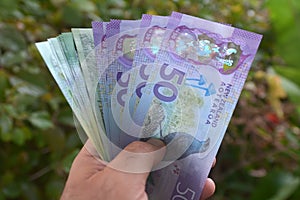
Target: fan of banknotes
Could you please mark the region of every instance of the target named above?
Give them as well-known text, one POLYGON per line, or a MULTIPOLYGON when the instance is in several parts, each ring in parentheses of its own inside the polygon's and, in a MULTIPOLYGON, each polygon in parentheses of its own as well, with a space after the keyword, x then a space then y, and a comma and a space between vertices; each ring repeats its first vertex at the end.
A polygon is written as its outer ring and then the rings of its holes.
POLYGON ((151 138, 158 138, 166 144, 167 151, 162 162, 157 165, 151 173, 147 183, 147 192, 150 199, 173 199, 199 199, 205 181, 222 140, 262 37, 261 35, 243 30, 227 25, 198 18, 177 12, 173 12, 170 16, 156 16, 144 14, 140 20, 112 20, 108 22, 96 21, 92 22, 92 28, 74 28, 69 32, 36 44, 41 55, 73 111, 75 121, 78 125, 79 135, 84 134, 92 141, 100 157, 106 161, 112 160, 125 146, 134 141, 139 140, 145 141, 151 138))

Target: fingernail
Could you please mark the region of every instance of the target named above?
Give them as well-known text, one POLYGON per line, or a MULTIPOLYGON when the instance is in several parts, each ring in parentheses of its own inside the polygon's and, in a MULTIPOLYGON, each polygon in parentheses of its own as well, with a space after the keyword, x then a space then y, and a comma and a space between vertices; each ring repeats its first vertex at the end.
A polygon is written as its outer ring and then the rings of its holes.
POLYGON ((161 148, 165 146, 165 143, 162 141, 158 139, 150 138, 150 139, 146 141, 146 142, 155 146, 161 148))

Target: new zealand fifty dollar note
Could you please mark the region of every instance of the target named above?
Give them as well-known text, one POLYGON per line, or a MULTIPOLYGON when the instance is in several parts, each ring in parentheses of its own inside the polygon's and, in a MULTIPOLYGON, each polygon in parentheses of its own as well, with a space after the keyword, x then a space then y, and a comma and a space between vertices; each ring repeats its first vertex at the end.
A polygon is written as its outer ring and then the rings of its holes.
MULTIPOLYGON (((218 150, 239 97, 242 88, 262 37, 261 35, 221 24, 175 12, 169 19, 162 44, 153 63, 149 63, 139 68, 140 76, 147 75, 147 81, 143 80, 143 76, 138 78, 143 82, 134 82, 137 90, 142 83, 144 88, 140 88, 141 97, 138 104, 134 110, 129 107, 128 118, 133 121, 126 125, 134 125, 136 129, 130 129, 129 135, 135 130, 134 135, 143 138, 157 137, 164 141, 167 146, 167 152, 163 160, 150 175, 147 185, 147 191, 150 199, 199 199, 211 166, 218 150), (144 74, 146 70, 150 74, 144 74)), ((125 124, 122 128, 126 129, 125 124)))

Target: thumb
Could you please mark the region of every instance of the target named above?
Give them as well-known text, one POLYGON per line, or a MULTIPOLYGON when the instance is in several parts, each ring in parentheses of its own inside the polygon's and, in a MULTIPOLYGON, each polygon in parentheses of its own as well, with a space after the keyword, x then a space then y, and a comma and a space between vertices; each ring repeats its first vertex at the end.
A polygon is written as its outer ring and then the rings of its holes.
POLYGON ((128 173, 146 173, 150 172, 152 168, 162 160, 165 154, 166 150, 164 143, 160 140, 156 139, 150 139, 146 142, 136 141, 131 143, 127 146, 108 164, 108 167, 112 168, 116 170, 128 173))
POLYGON ((137 185, 145 185, 148 176, 152 168, 162 160, 165 154, 166 149, 164 143, 157 139, 151 139, 146 142, 136 141, 131 143, 120 152, 111 162, 107 164, 107 166, 104 171, 108 172, 112 175, 119 178, 121 183, 124 179, 126 183, 130 182, 137 185))

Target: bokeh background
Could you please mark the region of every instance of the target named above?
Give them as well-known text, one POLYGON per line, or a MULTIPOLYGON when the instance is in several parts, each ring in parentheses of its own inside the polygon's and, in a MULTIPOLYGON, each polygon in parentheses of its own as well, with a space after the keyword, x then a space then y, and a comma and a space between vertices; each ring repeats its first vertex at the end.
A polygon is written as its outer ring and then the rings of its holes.
POLYGON ((299 163, 300 153, 300 45, 300 0, 176 0, 170 1, 152 0, 10 0, 0 0, 0 199, 58 199, 62 191, 72 160, 82 146, 74 126, 72 113, 54 80, 51 76, 33 43, 57 36, 60 32, 69 32, 71 27, 91 27, 91 20, 107 20, 111 18, 126 19, 139 19, 143 13, 169 15, 172 10, 228 24, 262 34, 264 38, 250 72, 217 158, 217 166, 210 172, 217 185, 216 194, 210 199, 235 200, 245 199, 256 200, 296 200, 300 199, 300 167, 299 163))

